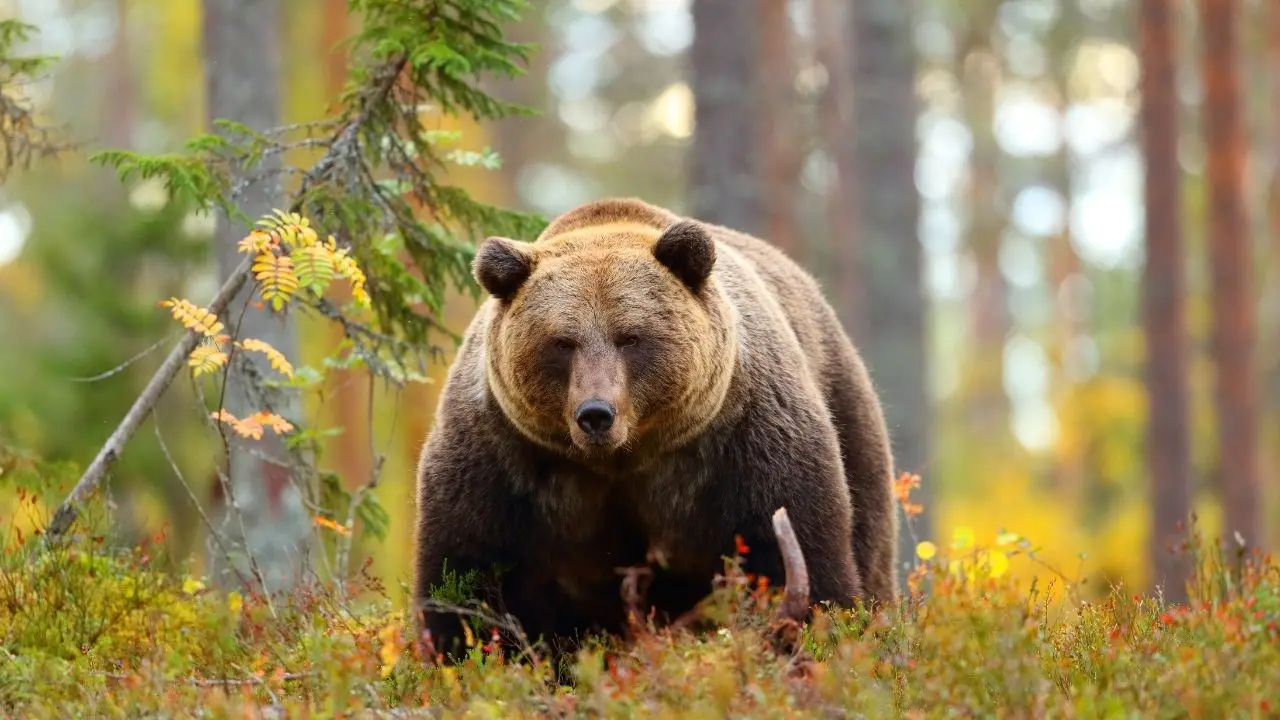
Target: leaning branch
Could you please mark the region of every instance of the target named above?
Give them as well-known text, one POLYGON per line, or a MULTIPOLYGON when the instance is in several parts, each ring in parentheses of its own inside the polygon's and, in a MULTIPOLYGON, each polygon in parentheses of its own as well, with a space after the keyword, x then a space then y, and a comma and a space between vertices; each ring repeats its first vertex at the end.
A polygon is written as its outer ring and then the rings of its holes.
MULTIPOLYGON (((183 338, 171 351, 70 493, 56 511, 46 531, 46 538, 55 539, 65 534, 77 517, 79 505, 98 487, 110 466, 117 460, 124 446, 145 420, 179 371, 188 355, 194 350, 202 335, 194 331, 187 331, 183 338)), ((224 311, 246 281, 252 258, 246 258, 221 288, 208 307, 210 313, 219 314, 224 311)))
MULTIPOLYGON (((202 337, 198 332, 189 329, 181 340, 172 350, 67 497, 56 511, 45 533, 46 541, 50 543, 64 535, 78 517, 80 505, 101 485, 110 467, 119 459, 125 445, 151 412, 202 337)), ((374 109, 383 103, 393 90, 406 62, 402 56, 385 64, 375 76, 376 81, 360 99, 360 109, 357 115, 336 134, 326 153, 303 178, 290 209, 299 213, 307 194, 314 184, 331 174, 344 160, 358 151, 359 132, 369 119, 374 109)), ((222 313, 249 278, 253 258, 246 258, 228 277, 207 309, 214 314, 222 313)))

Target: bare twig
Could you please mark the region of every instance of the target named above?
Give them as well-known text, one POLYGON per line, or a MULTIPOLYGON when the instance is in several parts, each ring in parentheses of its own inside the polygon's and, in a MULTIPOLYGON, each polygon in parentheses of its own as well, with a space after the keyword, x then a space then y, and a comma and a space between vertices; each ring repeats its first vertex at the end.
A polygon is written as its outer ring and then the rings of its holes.
POLYGON ((69 378, 71 382, 79 382, 83 383, 96 382, 107 378, 117 374, 125 370, 131 365, 154 351, 161 345, 168 341, 178 333, 170 333, 136 355, 113 368, 93 376, 80 378, 80 377, 69 378))
POLYGON ((642 609, 648 590, 653 578, 652 569, 646 566, 618 567, 616 571, 624 576, 621 586, 621 595, 626 605, 627 619, 627 630, 629 639, 633 639, 639 632, 642 626, 642 619, 648 614, 642 609))
MULTIPOLYGON (((99 486, 127 443, 166 390, 203 335, 190 330, 173 349, 67 497, 57 510, 44 536, 47 543, 52 543, 62 538, 77 518, 80 504, 99 486)), ((397 57, 375 74, 377 81, 361 99, 359 112, 338 134, 328 151, 304 177, 291 208, 294 213, 298 211, 312 186, 329 175, 338 163, 356 152, 360 130, 376 107, 389 96, 406 62, 405 57, 397 57)), ((249 277, 253 257, 246 257, 224 283, 207 309, 215 315, 224 311, 249 277)))
POLYGON ((785 585, 777 619, 773 622, 770 642, 776 652, 792 656, 793 671, 803 672, 805 661, 797 651, 801 644, 801 627, 807 618, 809 609, 810 587, 805 560, 785 507, 780 507, 772 516, 773 525, 784 567, 785 585))
POLYGON ((200 517, 208 529, 214 541, 227 559, 233 570, 245 587, 251 587, 249 582, 230 561, 231 557, 221 534, 205 512, 203 508, 169 450, 161 430, 161 425, 157 416, 154 423, 155 433, 159 444, 164 455, 170 464, 178 480, 185 490, 200 517))
POLYGON ((418 602, 415 610, 420 613, 428 611, 445 614, 474 617, 489 625, 507 633, 516 643, 520 650, 518 657, 526 657, 536 661, 538 656, 526 633, 517 618, 509 613, 499 613, 479 607, 474 603, 470 606, 447 602, 433 598, 428 598, 418 602))
MULTIPOLYGON (((77 518, 80 504, 100 485, 108 469, 119 458, 125 444, 133 435, 171 383, 189 355, 203 336, 190 330, 173 349, 153 376, 119 425, 108 439, 68 496, 56 511, 45 534, 46 542, 52 542, 61 538, 77 518)), ((223 311, 246 281, 253 258, 246 257, 224 284, 207 308, 214 315, 223 311)))
MULTIPOLYGON (((386 452, 378 452, 373 430, 374 406, 374 388, 371 380, 367 396, 367 414, 369 429, 369 451, 374 458, 369 479, 358 488, 351 498, 344 526, 348 533, 340 540, 335 563, 339 590, 345 597, 345 582, 355 535, 354 531, 355 519, 368 494, 376 490, 380 482, 382 469, 386 459, 386 452)), ((390 434, 394 438, 396 420, 399 413, 394 413, 390 434)))
MULTIPOLYGON (((238 525, 241 539, 245 541, 245 550, 251 573, 261 589, 272 617, 278 618, 275 604, 255 555, 247 543, 248 531, 229 477, 220 467, 215 467, 216 476, 228 507, 235 511, 224 514, 223 527, 227 526, 233 516, 238 525)), ((222 438, 224 449, 229 447, 222 423, 212 420, 207 412, 202 412, 205 422, 213 426, 214 431, 222 438)), ((204 394, 198 383, 192 381, 193 388, 202 408, 207 405, 204 394)))
POLYGON ((806 565, 803 554, 785 507, 780 507, 772 516, 774 531, 778 541, 780 553, 783 559, 785 575, 785 588, 782 603, 779 609, 780 618, 802 622, 808 615, 810 588, 806 565))
MULTIPOLYGON (((306 679, 311 673, 284 673, 277 676, 265 677, 226 678, 218 679, 194 678, 179 678, 165 679, 165 683, 182 684, 198 687, 220 687, 253 686, 263 685, 272 680, 288 681, 306 679)), ((110 680, 121 682, 136 680, 147 680, 145 676, 116 673, 100 672, 93 675, 110 680)))

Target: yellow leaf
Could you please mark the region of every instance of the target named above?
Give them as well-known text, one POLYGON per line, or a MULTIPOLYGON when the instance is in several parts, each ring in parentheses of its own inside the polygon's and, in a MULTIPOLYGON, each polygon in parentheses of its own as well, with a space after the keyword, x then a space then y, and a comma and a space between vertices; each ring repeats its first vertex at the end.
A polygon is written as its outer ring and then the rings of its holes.
POLYGON ((967 526, 960 526, 955 529, 951 545, 954 550, 962 550, 972 546, 974 543, 975 534, 972 528, 967 526))
POLYGON ((185 299, 175 298, 159 302, 162 307, 168 307, 173 317, 189 330, 194 330, 210 337, 216 337, 224 327, 223 323, 218 320, 216 315, 205 308, 197 306, 185 299))
POLYGON ((931 559, 936 556, 937 550, 936 546, 934 543, 927 541, 922 541, 916 545, 916 553, 919 558, 926 561, 931 559))
POLYGON ((289 377, 293 376, 294 370, 292 365, 282 353, 266 342, 255 338, 250 338, 238 343, 243 349, 262 353, 267 356, 273 368, 289 377))
POLYGON ((987 558, 990 575, 993 579, 1003 576, 1008 570, 1009 566, 1009 559, 1007 555, 1000 551, 992 551, 987 558))
POLYGON ((188 365, 193 368, 193 374, 197 377, 206 373, 212 373, 227 362, 227 355, 217 344, 201 344, 194 349, 188 359, 188 365))
POLYGON ((185 594, 189 595, 193 595, 202 590, 205 589, 205 584, 200 580, 193 578, 186 578, 183 583, 182 589, 185 594))
POLYGON ((269 234, 260 230, 253 230, 238 243, 238 250, 243 253, 250 254, 258 254, 276 245, 275 239, 269 234))
POLYGON ((379 655, 381 662, 381 676, 385 678, 391 674, 401 655, 402 649, 400 626, 396 623, 392 623, 379 631, 378 636, 381 643, 379 650, 379 655))
POLYGON ((335 269, 340 275, 349 279, 352 284, 352 296, 357 306, 368 308, 370 300, 365 287, 367 278, 354 259, 348 255, 346 249, 334 250, 332 254, 335 269))
POLYGON ((331 251, 321 244, 314 244, 309 246, 301 247, 294 251, 291 256, 294 261, 295 272, 300 287, 312 289, 316 294, 322 294, 327 286, 333 279, 338 269, 331 251))
POLYGON ((231 591, 227 597, 227 602, 228 608, 233 615, 239 615, 243 606, 243 597, 238 591, 231 591))
POLYGON ((263 251, 256 257, 251 269, 255 277, 260 283, 260 291, 263 299, 271 302, 274 309, 279 310, 292 294, 297 291, 298 281, 293 269, 293 263, 290 257, 263 251))
POLYGON ((1002 547, 1017 543, 1021 538, 1017 533, 1005 532, 997 536, 996 541, 997 545, 1002 547))

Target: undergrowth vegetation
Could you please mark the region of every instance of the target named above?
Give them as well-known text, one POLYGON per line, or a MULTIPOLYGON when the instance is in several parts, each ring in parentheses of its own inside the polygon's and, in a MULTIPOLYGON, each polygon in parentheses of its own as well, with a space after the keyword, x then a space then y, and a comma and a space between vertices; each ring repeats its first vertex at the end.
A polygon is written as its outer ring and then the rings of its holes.
POLYGON ((806 628, 796 655, 780 656, 770 649, 777 590, 743 575, 732 558, 704 611, 721 629, 701 634, 644 630, 634 638, 594 642, 577 655, 572 688, 555 683, 555 669, 538 653, 506 660, 487 636, 476 637, 468 659, 457 666, 437 666, 403 611, 406 587, 389 587, 364 572, 341 590, 321 582, 281 598, 214 589, 204 578, 156 569, 165 550, 165 537, 122 551, 111 542, 107 509, 97 502, 86 514, 76 542, 50 546, 20 527, 38 527, 67 470, 11 453, 0 457, 0 477, 22 492, 16 516, 4 518, 0 560, 0 711, 10 717, 595 717, 942 717, 946 716, 1085 717, 1274 717, 1280 705, 1280 567, 1261 554, 1227 554, 1192 541, 1198 569, 1189 605, 1175 605, 1115 587, 1100 603, 1079 600, 1069 579, 1044 573, 1028 586, 1000 569, 1030 553, 1028 541, 1007 534, 987 542, 961 532, 944 546, 922 543, 901 605, 882 611, 820 611, 806 628))
MULTIPOLYGON (((1224 551, 1191 533, 1187 544, 1196 568, 1188 605, 1175 605, 1119 586, 1095 600, 1082 597, 1077 580, 1057 573, 1032 540, 1004 531, 988 539, 961 526, 948 541, 920 537, 901 604, 876 611, 820 609, 787 654, 778 653, 778 590, 742 573, 732 557, 703 613, 719 629, 701 633, 640 628, 630 638, 593 641, 571 660, 572 687, 536 648, 508 659, 482 620, 463 663, 441 664, 406 612, 406 578, 381 579, 348 564, 354 532, 388 544, 386 514, 372 494, 378 473, 349 493, 335 475, 303 465, 298 483, 320 537, 314 578, 287 593, 265 594, 259 572, 204 578, 194 558, 169 557, 170 540, 162 533, 136 545, 121 534, 105 480, 107 459, 87 470, 26 455, 0 439, 0 713, 14 718, 281 717, 1059 717, 1275 717, 1280 708, 1280 569, 1269 556, 1224 551)), ((445 150, 458 137, 426 126, 422 107, 492 119, 516 112, 482 93, 473 78, 480 70, 509 75, 528 49, 505 41, 500 29, 526 8, 522 0, 440 0, 426 4, 386 0, 352 0, 366 20, 356 46, 362 50, 338 117, 304 128, 329 139, 270 136, 225 123, 218 126, 235 138, 201 135, 180 154, 155 156, 112 150, 96 157, 122 175, 163 179, 169 191, 236 216, 238 176, 266 155, 318 144, 325 158, 303 173, 294 201, 243 239, 244 276, 272 312, 309 311, 342 327, 343 343, 319 368, 299 364, 260 338, 234 336, 227 327, 238 309, 156 298, 187 334, 173 369, 147 401, 153 403, 180 367, 204 384, 247 355, 268 360, 257 387, 316 390, 326 369, 359 367, 395 385, 418 378, 435 334, 449 334, 436 318, 449 288, 465 287, 472 240, 486 234, 534 237, 541 219, 485 206, 442 180, 444 165, 493 167, 498 159, 488 151, 445 150), (348 304, 324 296, 334 281, 347 288, 348 304)), ((284 436, 293 448, 314 449, 329 429, 295 424, 271 411, 265 397, 239 418, 217 402, 201 409, 220 436, 284 436)), ((910 498, 917 479, 904 475, 896 490, 908 519, 922 511, 910 498)), ((99 455, 113 460, 148 410, 141 398, 136 421, 99 455)), ((22 27, 0 22, 1 60, 22 27)), ((200 510, 202 525, 220 549, 227 533, 200 510)), ((0 161, 2 169, 32 152, 15 145, 0 161)), ((30 73, 39 63, 8 58, 10 72, 30 73)), ((0 101, 0 118, 25 115, 0 101)), ((1037 537, 1061 550, 1070 540, 1037 537)))

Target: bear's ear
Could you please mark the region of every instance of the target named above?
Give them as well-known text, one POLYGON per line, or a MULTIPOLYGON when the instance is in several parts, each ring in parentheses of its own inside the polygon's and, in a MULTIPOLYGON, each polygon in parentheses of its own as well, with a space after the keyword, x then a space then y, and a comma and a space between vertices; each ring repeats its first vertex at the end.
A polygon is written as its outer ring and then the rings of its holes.
POLYGON ((702 226, 691 220, 681 220, 668 228, 657 241, 653 251, 657 260, 666 267, 694 292, 698 292, 705 283, 713 268, 716 258, 714 241, 702 226))
POLYGON ((532 257, 525 243, 501 237, 489 237, 481 245, 477 251, 472 267, 473 275, 479 284, 491 295, 505 302, 511 299, 531 274, 533 267, 532 257))

